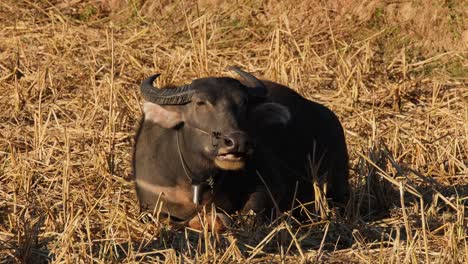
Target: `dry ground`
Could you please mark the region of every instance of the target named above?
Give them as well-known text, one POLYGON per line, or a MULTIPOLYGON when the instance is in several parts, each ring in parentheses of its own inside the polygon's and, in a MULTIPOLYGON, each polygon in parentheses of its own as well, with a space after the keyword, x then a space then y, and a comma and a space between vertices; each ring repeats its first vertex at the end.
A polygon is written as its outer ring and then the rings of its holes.
POLYGON ((168 1, 1 0, 0 8, 0 262, 44 262, 89 263, 130 262, 205 263, 259 262, 468 263, 467 214, 468 184, 468 60, 467 1, 337 1, 250 1, 168 1), (131 178, 131 152, 134 130, 140 114, 138 85, 143 78, 155 72, 163 73, 159 83, 183 84, 198 76, 231 75, 223 69, 233 63, 261 77, 289 85, 308 98, 323 103, 335 111, 344 125, 351 159, 353 195, 342 217, 319 200, 309 222, 300 224, 286 216, 266 226, 253 226, 238 220, 236 227, 229 235, 213 236, 207 232, 175 231, 148 218, 141 222, 131 178))

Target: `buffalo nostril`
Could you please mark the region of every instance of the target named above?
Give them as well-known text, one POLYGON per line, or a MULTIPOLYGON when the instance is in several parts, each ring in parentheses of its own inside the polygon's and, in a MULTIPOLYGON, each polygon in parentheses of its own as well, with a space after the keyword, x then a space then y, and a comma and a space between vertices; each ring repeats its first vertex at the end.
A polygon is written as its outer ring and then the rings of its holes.
POLYGON ((225 146, 228 147, 233 147, 235 144, 234 140, 230 138, 225 138, 227 139, 224 139, 225 146))

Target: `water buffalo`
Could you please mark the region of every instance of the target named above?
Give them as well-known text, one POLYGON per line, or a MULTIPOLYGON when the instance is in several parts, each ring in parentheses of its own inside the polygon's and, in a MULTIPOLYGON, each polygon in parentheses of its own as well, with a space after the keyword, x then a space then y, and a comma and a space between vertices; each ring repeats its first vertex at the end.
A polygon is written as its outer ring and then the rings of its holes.
POLYGON ((133 165, 137 194, 142 211, 160 211, 179 221, 190 221, 204 205, 214 205, 228 213, 253 211, 259 215, 270 215, 272 209, 289 210, 294 198, 303 203, 314 200, 311 173, 311 159, 313 170, 327 182, 327 196, 339 203, 346 202, 348 191, 348 158, 343 129, 336 115, 323 105, 307 100, 288 87, 269 81, 260 80, 237 67, 229 67, 242 77, 242 81, 226 77, 215 77, 196 79, 189 84, 178 87, 153 88, 153 83, 159 74, 147 78, 141 85, 141 92, 144 100, 142 109, 144 114, 137 133, 134 151, 133 165))

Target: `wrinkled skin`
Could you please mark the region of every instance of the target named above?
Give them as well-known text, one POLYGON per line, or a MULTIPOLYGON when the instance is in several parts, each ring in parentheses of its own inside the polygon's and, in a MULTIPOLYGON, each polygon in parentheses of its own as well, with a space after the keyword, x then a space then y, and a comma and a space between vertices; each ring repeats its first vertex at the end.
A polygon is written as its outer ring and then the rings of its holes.
POLYGON ((173 219, 188 221, 193 218, 203 205, 208 206, 212 204, 228 213, 252 211, 269 216, 274 206, 273 197, 282 211, 290 209, 297 181, 298 191, 296 197, 301 203, 313 200, 314 195, 309 171, 310 167, 309 157, 316 163, 321 160, 316 172, 326 178, 328 188, 327 195, 339 203, 345 203, 348 195, 348 157, 342 128, 336 116, 324 106, 307 100, 288 88, 272 82, 264 81, 268 94, 266 98, 259 98, 250 94, 250 88, 231 78, 206 78, 193 81, 196 91, 191 102, 183 105, 171 106, 161 106, 146 101, 143 106, 144 116, 138 130, 134 152, 134 174, 136 182, 136 188, 141 210, 151 211, 159 211, 158 201, 162 202, 161 212, 170 215, 173 219), (193 203, 192 181, 202 185, 200 207, 193 203), (214 181, 213 190, 204 182, 211 177, 214 181), (210 132, 219 132, 223 137, 214 140, 210 132), (184 169, 180 153, 187 167, 184 169), (259 175, 265 180, 267 186, 261 181, 259 175), (274 196, 269 195, 267 187, 274 196))

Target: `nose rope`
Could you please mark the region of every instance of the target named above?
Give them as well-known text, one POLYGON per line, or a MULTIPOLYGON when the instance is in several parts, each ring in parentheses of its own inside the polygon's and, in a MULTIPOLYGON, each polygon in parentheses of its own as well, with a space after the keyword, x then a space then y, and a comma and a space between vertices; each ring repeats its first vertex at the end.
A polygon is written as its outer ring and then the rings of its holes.
POLYGON ((224 133, 217 131, 208 131, 191 124, 186 122, 185 125, 190 127, 200 132, 209 136, 211 136, 212 142, 212 146, 216 148, 219 146, 218 141, 221 139, 228 139, 228 137, 222 134, 224 133))
MULTIPOLYGON (((212 142, 212 146, 216 148, 219 146, 218 141, 221 139, 227 140, 231 140, 231 138, 230 138, 221 132, 219 131, 208 131, 191 124, 186 122, 185 125, 190 127, 200 132, 209 136, 211 136, 212 142)), ((238 131, 231 132, 230 135, 237 134, 243 134, 244 132, 238 130, 238 131)))
MULTIPOLYGON (((188 165, 183 156, 181 148, 179 141, 180 141, 179 136, 180 138, 180 130, 177 130, 177 136, 176 140, 178 151, 179 156, 186 176, 193 185, 194 174, 190 169, 188 165)), ((219 138, 223 137, 221 132, 213 131, 215 132, 209 132, 198 127, 190 124, 186 122, 185 125, 189 126, 203 133, 212 137, 212 143, 213 147, 217 147, 218 146, 217 141, 219 138)))
MULTIPOLYGON (((192 199, 194 204, 199 205, 200 201, 200 194, 201 190, 200 185, 202 181, 193 176, 196 175, 191 171, 186 161, 183 156, 182 151, 180 144, 180 130, 177 130, 176 142, 179 156, 185 175, 192 185, 193 195, 192 199)), ((211 136, 212 142, 212 146, 217 149, 219 145, 218 143, 219 139, 230 140, 230 138, 226 136, 221 132, 215 131, 210 132, 190 124, 186 122, 185 125, 189 126, 196 130, 205 134, 211 136)), ((213 176, 210 176, 207 181, 207 183, 213 191, 214 188, 214 181, 213 176)), ((235 131, 230 134, 239 133, 244 133, 240 131, 235 131)))

